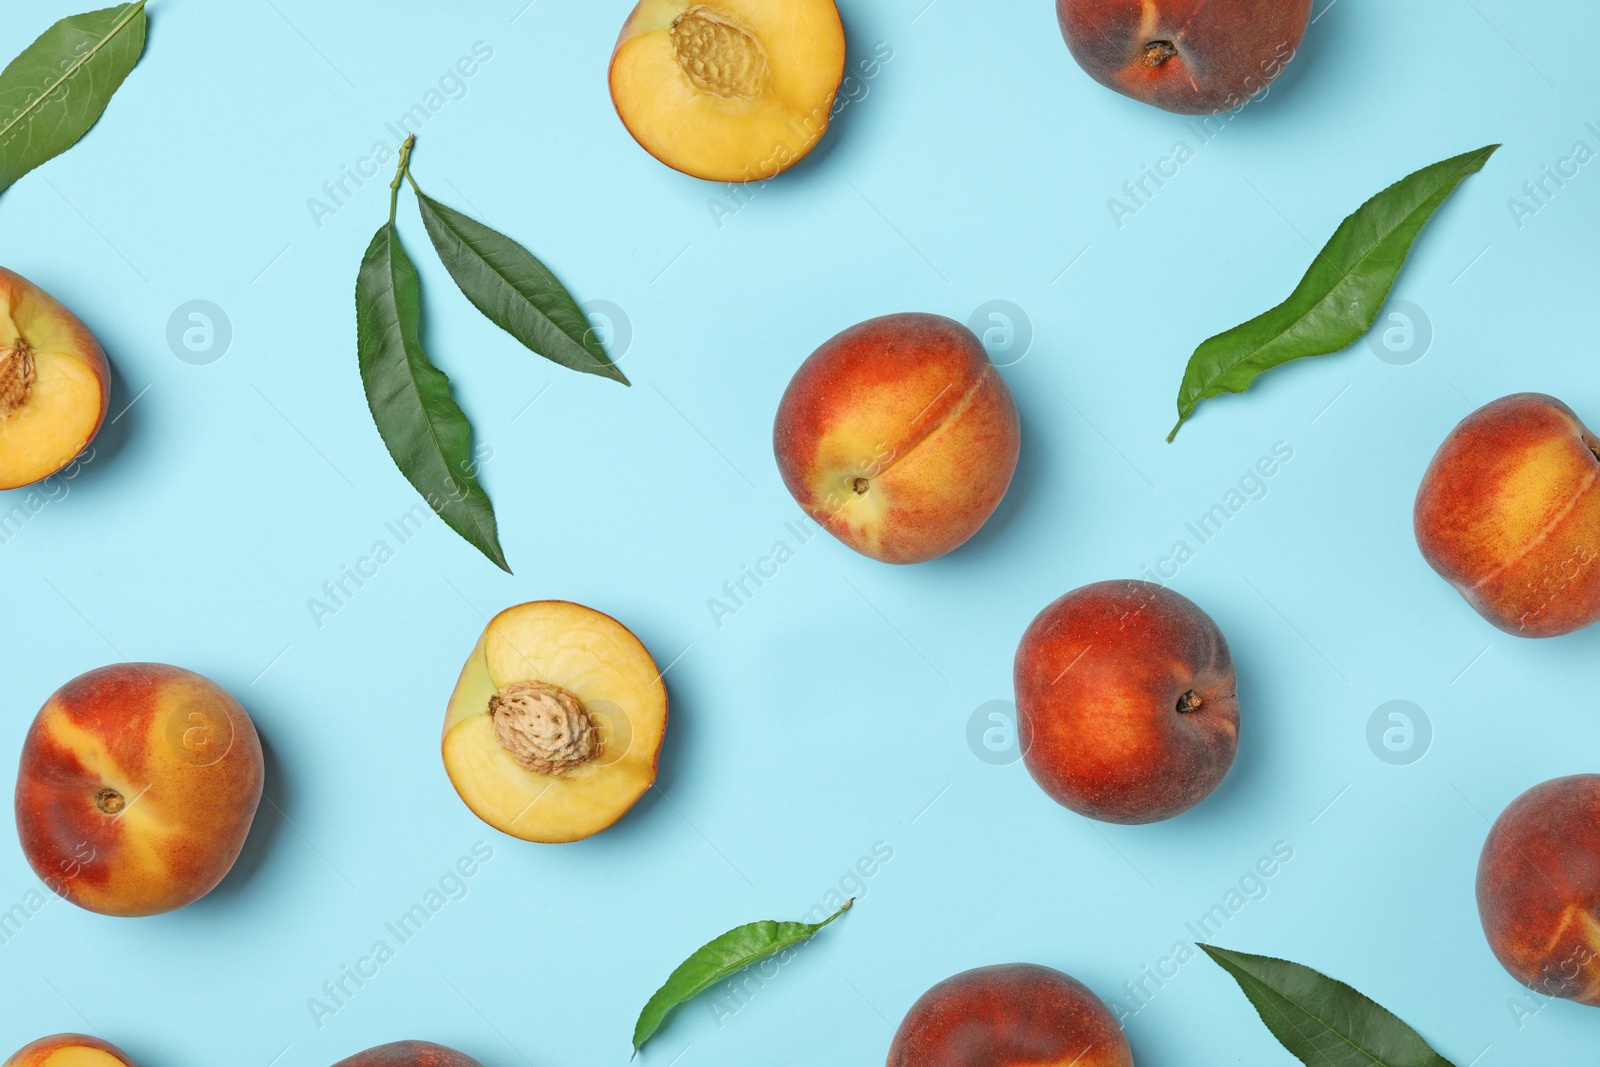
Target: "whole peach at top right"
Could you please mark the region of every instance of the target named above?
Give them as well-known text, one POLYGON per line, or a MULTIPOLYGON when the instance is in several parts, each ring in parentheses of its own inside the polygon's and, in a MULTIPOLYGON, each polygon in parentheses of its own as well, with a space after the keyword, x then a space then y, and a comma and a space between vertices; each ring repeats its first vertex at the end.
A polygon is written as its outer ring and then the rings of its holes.
POLYGON ((1118 92, 1162 109, 1185 114, 1208 114, 1237 109, 1263 93, 1294 56, 1310 21, 1313 0, 1057 0, 1057 16, 1069 49, 1080 66, 1098 82, 1118 92))
POLYGON ((1426 471, 1414 503, 1414 529, 1423 558, 1489 622, 1510 634, 1525 637, 1549 637, 1570 633, 1600 620, 1600 448, 1600 442, 1565 403, 1547 395, 1523 392, 1496 400, 1467 416, 1444 440, 1426 471))

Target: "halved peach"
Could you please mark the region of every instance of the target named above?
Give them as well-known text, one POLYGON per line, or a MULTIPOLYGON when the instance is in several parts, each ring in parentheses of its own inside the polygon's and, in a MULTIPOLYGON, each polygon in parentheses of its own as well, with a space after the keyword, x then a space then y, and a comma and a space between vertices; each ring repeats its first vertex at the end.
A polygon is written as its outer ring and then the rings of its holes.
POLYGON ((99 344, 80 320, 43 290, 13 272, 0 267, 0 491, 30 485, 61 471, 83 451, 102 426, 109 401, 109 365, 99 344))
POLYGON ((826 132, 844 67, 847 47, 835 0, 641 0, 619 35, 608 77, 617 113, 633 137, 657 159, 679 171, 708 180, 738 182, 770 178, 802 159, 826 132))
POLYGON ((118 1048, 98 1038, 74 1033, 65 1033, 42 1038, 26 1045, 5 1061, 3 1067, 133 1067, 133 1061, 118 1048))
POLYGON ((667 719, 667 696, 659 669, 641 642, 615 619, 592 609, 565 601, 538 601, 509 608, 491 620, 465 664, 447 710, 442 743, 444 766, 458 794, 477 816, 500 831, 525 840, 548 843, 578 841, 607 828, 627 812, 654 781, 667 719))

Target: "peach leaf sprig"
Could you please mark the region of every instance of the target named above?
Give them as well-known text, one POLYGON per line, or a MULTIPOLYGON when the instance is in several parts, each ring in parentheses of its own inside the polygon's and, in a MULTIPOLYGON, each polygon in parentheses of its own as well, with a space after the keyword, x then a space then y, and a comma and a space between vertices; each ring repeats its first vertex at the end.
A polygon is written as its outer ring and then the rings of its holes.
POLYGON ((777 955, 780 963, 787 962, 794 949, 840 917, 855 903, 853 897, 831 915, 817 923, 761 921, 737 927, 719 936, 697 950, 673 971, 664 984, 649 1000, 639 1016, 632 1041, 635 1055, 657 1031, 671 1011, 723 979, 747 967, 777 955))
POLYGON ((1353 988, 1297 963, 1200 944, 1202 950, 1234 978, 1257 1011, 1265 1025, 1288 1051, 1309 1067, 1454 1067, 1405 1022, 1353 988))
POLYGON ((1344 220, 1286 301, 1257 317, 1203 342, 1189 359, 1177 396, 1178 420, 1166 439, 1170 443, 1201 401, 1229 392, 1242 394, 1261 373, 1293 360, 1339 352, 1360 339, 1374 324, 1420 231, 1465 178, 1481 169, 1500 145, 1490 145, 1423 168, 1377 194, 1344 220))
POLYGON ((4 192, 22 176, 72 147, 93 127, 143 53, 146 33, 145 0, 63 18, 48 29, 0 72, 0 192, 4 192))
POLYGON ((472 424, 451 395, 448 376, 431 361, 423 345, 420 277, 401 240, 397 225, 398 196, 403 183, 410 183, 431 242, 453 280, 478 310, 532 351, 565 367, 630 384, 606 353, 588 319, 552 272, 520 244, 475 220, 424 195, 410 171, 415 135, 403 142, 391 190, 389 220, 377 231, 362 260, 356 290, 358 359, 365 393, 373 420, 395 464, 429 505, 452 529, 508 573, 492 503, 477 478, 479 463, 472 450, 472 424))

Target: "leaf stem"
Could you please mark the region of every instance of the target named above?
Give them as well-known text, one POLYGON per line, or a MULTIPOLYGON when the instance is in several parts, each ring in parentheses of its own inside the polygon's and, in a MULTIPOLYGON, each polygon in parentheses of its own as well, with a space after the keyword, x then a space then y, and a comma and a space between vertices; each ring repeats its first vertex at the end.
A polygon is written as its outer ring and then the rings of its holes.
MULTIPOLYGON (((389 217, 389 225, 392 226, 396 223, 397 213, 398 196, 403 177, 409 180, 409 164, 411 153, 415 144, 416 136, 412 133, 402 144, 399 151, 399 159, 395 176, 390 186, 391 190, 389 217)), ((414 189, 415 182, 411 181, 414 189)))

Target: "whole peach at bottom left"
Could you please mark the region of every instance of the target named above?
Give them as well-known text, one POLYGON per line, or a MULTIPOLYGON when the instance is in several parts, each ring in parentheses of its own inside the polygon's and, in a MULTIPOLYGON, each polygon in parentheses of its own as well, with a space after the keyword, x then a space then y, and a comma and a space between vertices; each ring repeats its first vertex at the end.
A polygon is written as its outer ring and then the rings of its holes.
POLYGON ((125 663, 93 670, 67 683, 45 703, 25 738, 17 780, 15 808, 21 846, 32 868, 50 889, 77 905, 110 916, 144 916, 178 909, 209 893, 230 870, 242 849, 263 791, 263 750, 251 719, 233 697, 209 679, 180 668, 155 663, 125 663))

